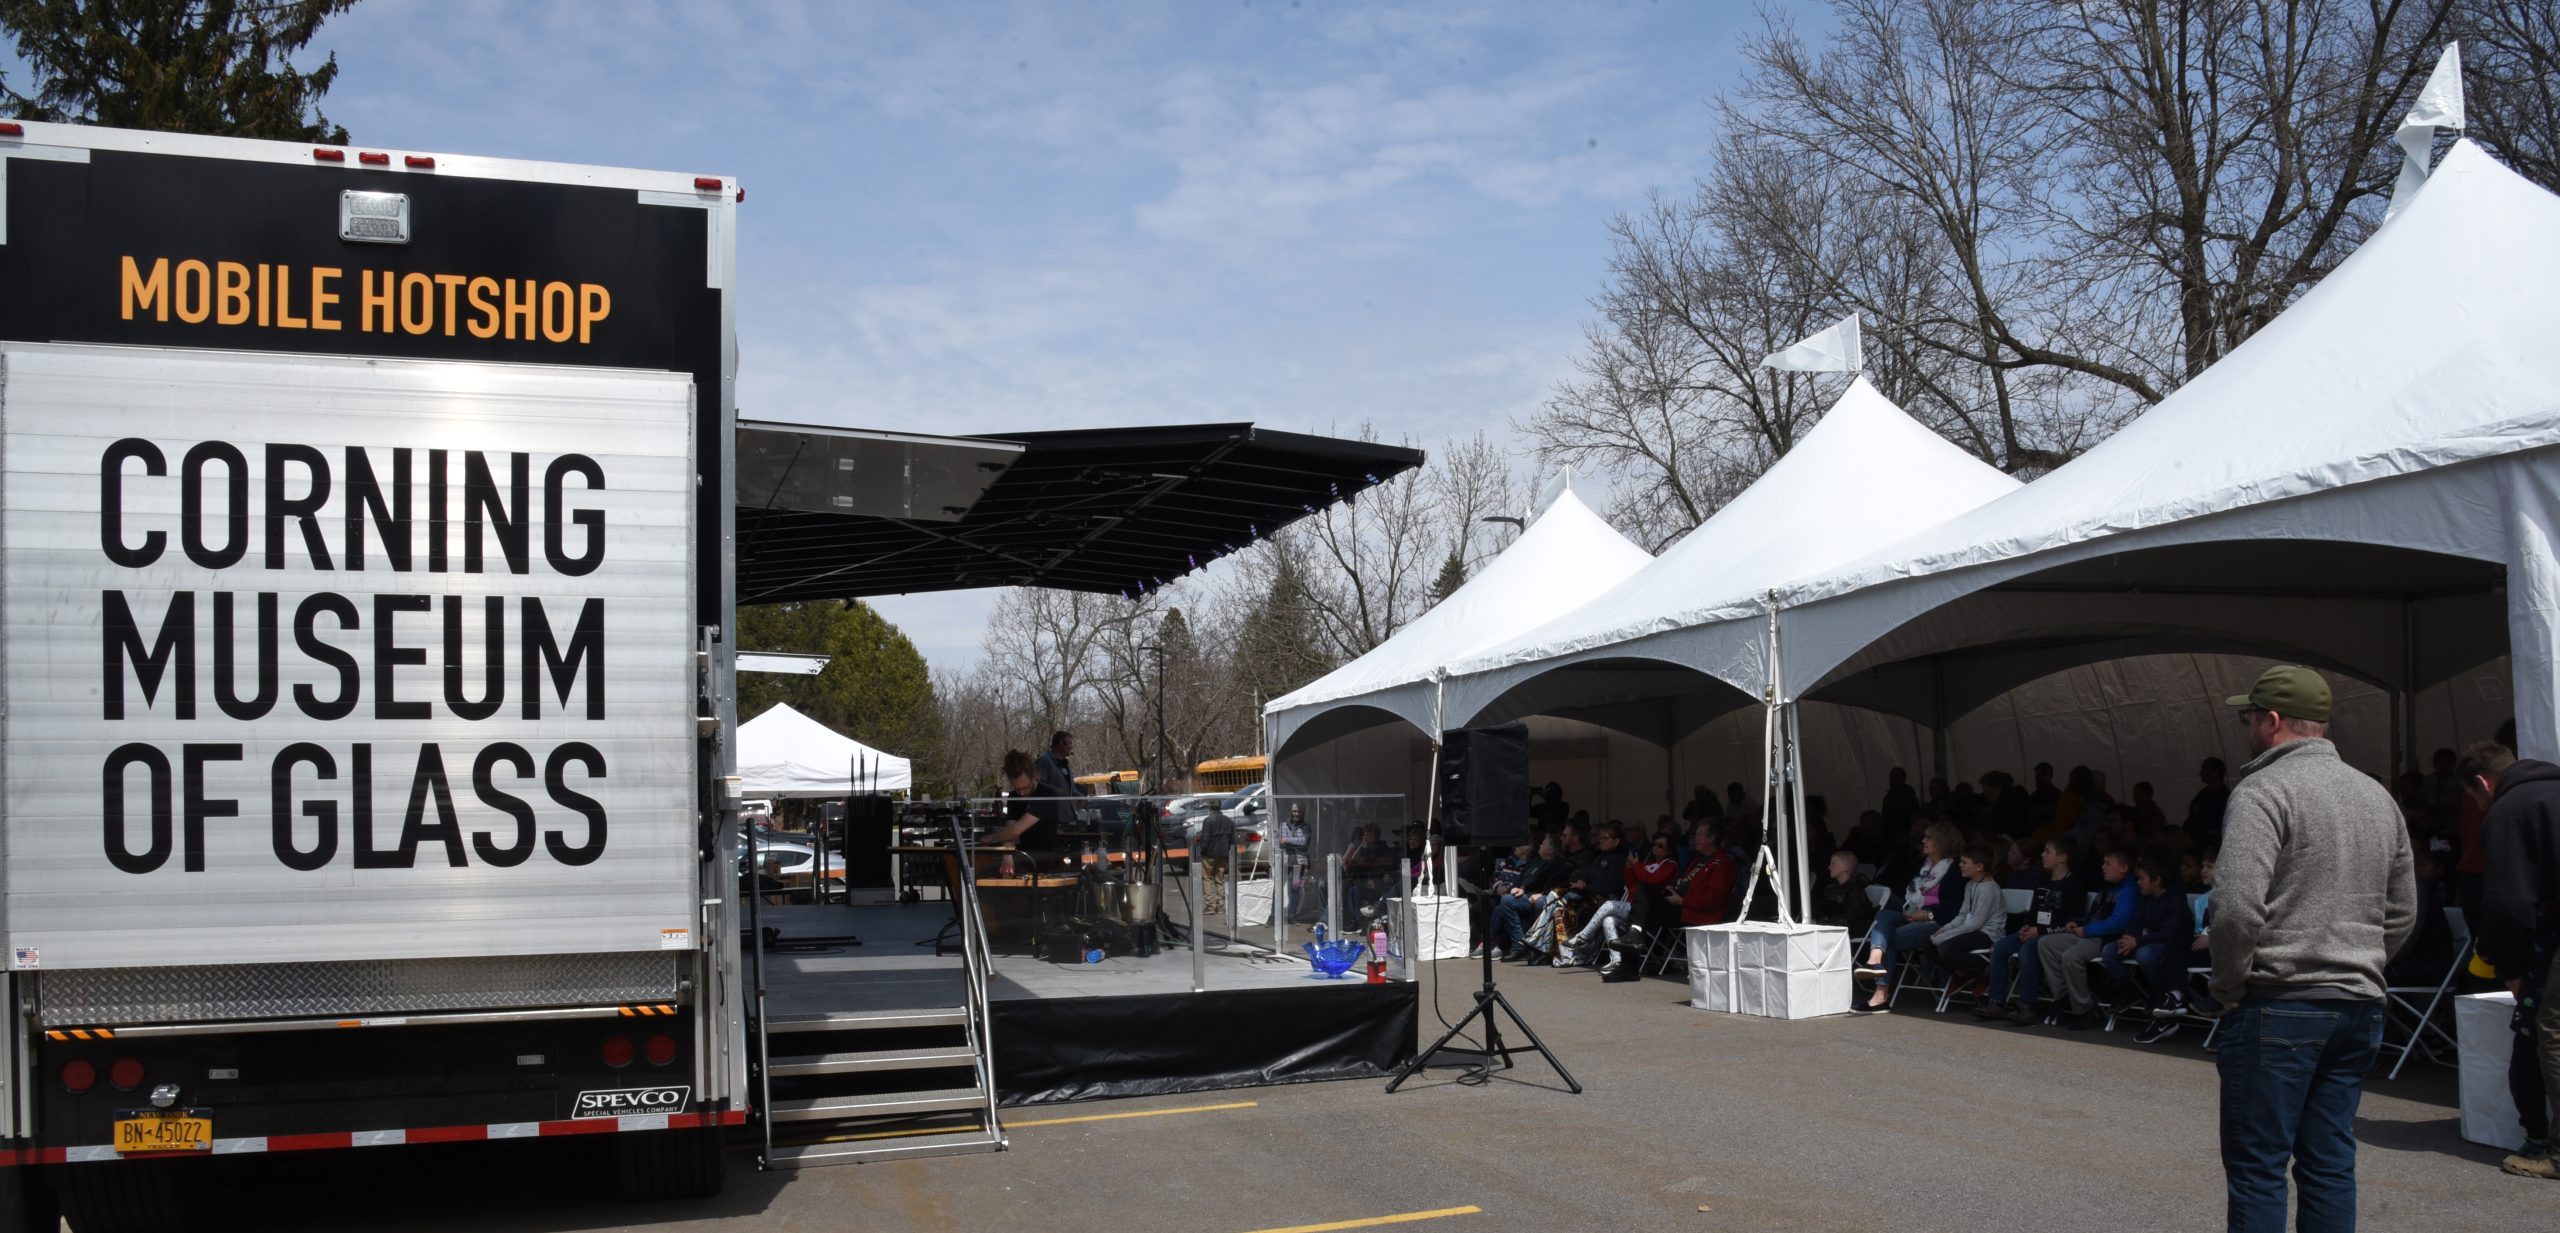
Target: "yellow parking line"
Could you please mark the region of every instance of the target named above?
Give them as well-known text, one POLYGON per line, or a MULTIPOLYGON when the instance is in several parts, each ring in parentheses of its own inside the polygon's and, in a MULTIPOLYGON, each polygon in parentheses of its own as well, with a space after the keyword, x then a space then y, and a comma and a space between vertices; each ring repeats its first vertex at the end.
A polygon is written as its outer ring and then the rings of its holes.
MULTIPOLYGON (((1250 1108, 1259 1106, 1257 1101, 1218 1104, 1022 1121, 1008 1121, 1003 1124, 1007 1131, 1027 1127, 1046 1126, 1250 1108)), ((946 1134, 967 1128, 940 1126, 827 1137, 819 1141, 830 1143, 862 1141, 891 1138, 946 1134)))
POLYGON ((1202 1112, 1231 1110, 1257 1107, 1258 1101, 1242 1102, 1104 1114, 1078 1116, 1006 1123, 1008 1129, 1026 1127, 1094 1122, 1202 1112))
POLYGON ((1469 1214, 1481 1214, 1481 1209, 1473 1205, 1323 1223, 1292 1226, 1253 1231, 1256 1233, 1330 1233, 1337 1230, 1347 1230, 1413 1222, 1469 1214))

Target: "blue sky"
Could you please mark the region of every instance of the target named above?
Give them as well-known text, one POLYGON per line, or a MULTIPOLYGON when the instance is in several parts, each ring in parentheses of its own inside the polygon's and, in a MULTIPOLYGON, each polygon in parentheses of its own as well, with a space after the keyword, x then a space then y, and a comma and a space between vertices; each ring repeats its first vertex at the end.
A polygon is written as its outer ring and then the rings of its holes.
MULTIPOLYGON (((1478 427, 1505 434, 1567 370, 1607 263, 1605 220, 1658 186, 1678 192, 1696 175, 1711 134, 1708 98, 1734 77, 1736 32, 1757 19, 1740 3, 1335 4, 1197 3, 902 4, 366 0, 320 33, 343 67, 324 109, 362 144, 734 174, 743 182, 740 405, 749 413, 943 433, 1240 419, 1292 430, 1349 432, 1364 420, 1427 445, 1478 427)), ((973 663, 989 596, 979 593, 882 603, 940 668, 973 663)))

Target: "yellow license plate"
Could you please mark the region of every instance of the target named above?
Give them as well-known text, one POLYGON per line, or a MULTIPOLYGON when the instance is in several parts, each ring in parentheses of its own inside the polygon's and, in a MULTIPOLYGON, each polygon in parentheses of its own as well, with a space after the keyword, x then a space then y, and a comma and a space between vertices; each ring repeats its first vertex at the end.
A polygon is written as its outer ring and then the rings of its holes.
POLYGON ((209 1152, 213 1141, 211 1117, 198 1110, 183 1111, 140 1111, 123 1116, 114 1122, 115 1148, 120 1153, 209 1152))

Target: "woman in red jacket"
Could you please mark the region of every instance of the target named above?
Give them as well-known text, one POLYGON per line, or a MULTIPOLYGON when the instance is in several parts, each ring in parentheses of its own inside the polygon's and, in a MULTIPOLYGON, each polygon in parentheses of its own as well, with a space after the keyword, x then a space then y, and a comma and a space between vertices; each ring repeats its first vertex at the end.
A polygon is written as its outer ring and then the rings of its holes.
POLYGON ((1712 823, 1702 823, 1692 832, 1692 860, 1679 878, 1676 888, 1682 906, 1680 919, 1683 926, 1718 924, 1728 921, 1738 865, 1722 846, 1717 828, 1712 823))

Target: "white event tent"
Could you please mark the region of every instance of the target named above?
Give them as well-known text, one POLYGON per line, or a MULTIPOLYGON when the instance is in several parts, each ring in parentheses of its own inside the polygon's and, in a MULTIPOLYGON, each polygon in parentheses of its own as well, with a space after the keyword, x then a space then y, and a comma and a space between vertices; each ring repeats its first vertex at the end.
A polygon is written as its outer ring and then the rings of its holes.
POLYGON ((1583 501, 1567 477, 1559 476, 1519 537, 1458 589, 1370 651, 1309 684, 1268 703, 1265 710, 1272 746, 1285 766, 1289 753, 1399 719, 1435 742, 1442 727, 1435 697, 1437 673, 1452 657, 1491 646, 1566 609, 1594 587, 1612 585, 1652 559, 1613 528, 1583 501))
POLYGON ((2335 669, 2394 692, 2395 763, 2408 766, 2412 735, 2398 730, 2415 691, 2490 663, 2511 648, 2519 745, 2537 757, 2560 754, 2553 707, 2560 687, 2560 326, 2560 201, 2461 141, 2395 216, 2323 281, 2231 354, 2091 451, 2023 489, 1842 566, 1780 588, 1780 658, 1787 695, 1904 706, 1928 694, 1941 718, 2020 682, 2067 667, 2170 647, 2275 657, 2335 669))
POLYGON ((1452 724, 1501 722, 1532 714, 1572 716, 1667 747, 1715 716, 1761 700, 1767 681, 1767 592, 1780 584, 1860 557, 1920 526, 1934 525, 2020 489, 2019 483, 1916 422, 1861 377, 1854 380, 1810 431, 1755 483, 1650 563, 1612 587, 1588 587, 1589 602, 1482 653, 1450 657, 1446 708, 1452 724))
POLYGON ((744 796, 759 798, 836 798, 859 792, 895 793, 911 790, 911 761, 884 753, 838 733, 788 705, 777 704, 754 719, 737 725, 738 767, 744 796))

